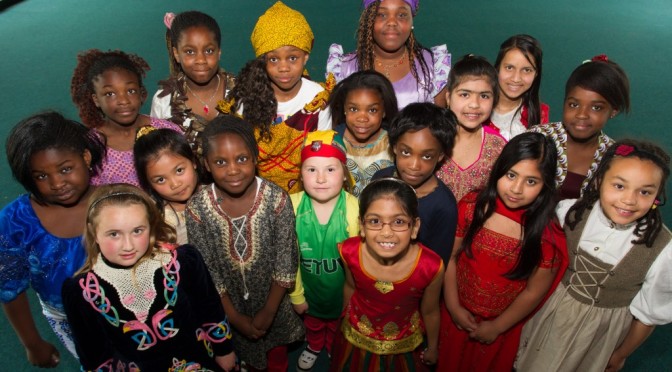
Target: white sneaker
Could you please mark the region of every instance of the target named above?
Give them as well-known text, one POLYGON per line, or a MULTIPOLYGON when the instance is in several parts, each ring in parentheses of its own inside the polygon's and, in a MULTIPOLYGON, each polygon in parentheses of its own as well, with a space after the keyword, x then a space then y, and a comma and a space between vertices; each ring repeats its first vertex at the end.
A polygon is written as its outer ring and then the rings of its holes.
POLYGON ((301 354, 298 359, 297 364, 297 369, 300 371, 311 371, 311 370, 315 364, 318 357, 319 353, 313 351, 307 347, 306 347, 301 354))

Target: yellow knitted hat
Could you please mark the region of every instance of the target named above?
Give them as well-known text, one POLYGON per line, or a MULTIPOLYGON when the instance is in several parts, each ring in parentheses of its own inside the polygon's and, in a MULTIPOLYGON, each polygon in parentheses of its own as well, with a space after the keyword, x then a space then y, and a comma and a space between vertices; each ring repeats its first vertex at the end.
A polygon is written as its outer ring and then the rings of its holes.
POLYGON ((283 46, 293 46, 306 52, 310 53, 312 49, 314 38, 313 33, 308 23, 303 15, 299 12, 290 8, 280 1, 278 1, 263 14, 258 20, 256 24, 251 37, 251 41, 257 57, 283 46))

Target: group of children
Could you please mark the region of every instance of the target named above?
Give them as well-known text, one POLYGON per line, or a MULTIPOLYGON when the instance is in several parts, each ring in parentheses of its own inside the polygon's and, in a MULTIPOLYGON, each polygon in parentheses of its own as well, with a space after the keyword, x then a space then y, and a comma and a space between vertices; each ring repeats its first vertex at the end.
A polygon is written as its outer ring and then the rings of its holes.
POLYGON ((609 119, 630 109, 628 79, 621 68, 602 54, 576 68, 566 83, 562 122, 548 124, 549 108, 539 100, 542 66, 542 46, 530 35, 516 35, 503 42, 494 66, 481 56, 467 55, 452 64, 445 45, 426 50, 414 37, 413 24, 418 0, 364 0, 355 53, 344 54, 341 46, 331 45, 326 83, 314 83, 304 72, 315 37, 304 16, 278 1, 260 17, 250 38, 256 55, 236 77, 220 68, 221 34, 214 18, 196 11, 165 15, 171 73, 153 97, 150 117, 139 113, 147 94, 142 78, 149 67, 141 57, 119 51, 88 50, 79 55, 70 90, 84 126, 53 112, 34 115, 17 124, 7 137, 6 150, 12 173, 28 192, 0 211, 0 291, 3 308, 34 366, 56 367, 60 352, 41 338, 28 311, 26 288, 35 288, 49 324, 85 370, 288 370, 288 345, 306 340, 296 368, 310 371, 323 349, 329 355, 331 370, 521 370, 617 370, 658 324, 672 323, 670 262, 672 236, 662 223, 659 206, 664 205, 670 158, 654 144, 630 140, 615 142, 601 130, 609 119))

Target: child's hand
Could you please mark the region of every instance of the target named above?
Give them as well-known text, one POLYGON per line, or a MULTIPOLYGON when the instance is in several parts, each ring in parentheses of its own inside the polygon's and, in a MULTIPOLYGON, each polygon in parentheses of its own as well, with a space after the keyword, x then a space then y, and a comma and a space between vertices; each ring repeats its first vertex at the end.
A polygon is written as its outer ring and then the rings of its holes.
POLYGON ((436 364, 438 357, 438 350, 436 349, 426 348, 421 352, 420 357, 422 362, 427 365, 432 365, 436 364))
POLYGON ((228 354, 223 356, 216 356, 215 359, 216 363, 223 369, 228 372, 229 371, 237 370, 239 369, 237 365, 236 364, 236 357, 235 352, 232 352, 228 354))
POLYGON ((34 366, 42 368, 53 368, 59 365, 60 359, 60 355, 57 349, 51 344, 45 340, 41 340, 34 345, 25 348, 28 361, 34 366))
POLYGON ((252 317, 239 313, 234 317, 229 316, 229 320, 232 325, 241 333, 246 337, 254 340, 258 339, 264 335, 266 331, 260 331, 254 327, 252 317))
POLYGON ((308 302, 305 302, 301 304, 294 304, 292 305, 295 312, 300 315, 307 313, 309 307, 307 303, 308 302))
POLYGON ((275 316, 275 312, 269 310, 265 307, 264 307, 256 313, 252 321, 252 325, 257 329, 264 332, 270 327, 273 321, 275 316))
POLYGON ((621 354, 614 352, 611 356, 606 367, 605 372, 615 372, 621 370, 624 366, 624 365, 626 358, 619 355, 621 354))
POLYGON ((477 328, 469 334, 470 338, 485 344, 490 344, 495 341, 501 332, 495 325, 493 321, 483 321, 478 324, 477 328))
POLYGON ((450 314, 452 319, 456 326, 459 330, 463 330, 467 332, 472 332, 476 330, 479 326, 474 317, 468 310, 461 306, 457 307, 459 308, 453 309, 449 309, 450 314))

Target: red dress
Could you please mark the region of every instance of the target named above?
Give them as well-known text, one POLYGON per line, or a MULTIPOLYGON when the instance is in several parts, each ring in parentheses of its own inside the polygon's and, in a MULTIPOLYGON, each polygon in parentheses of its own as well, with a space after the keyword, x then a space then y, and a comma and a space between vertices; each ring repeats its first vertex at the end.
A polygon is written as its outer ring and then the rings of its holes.
POLYGON ((355 285, 354 293, 344 311, 342 324, 334 342, 331 371, 382 371, 386 370, 403 371, 423 370, 427 368, 420 362, 419 355, 423 341, 424 327, 420 311, 420 303, 425 290, 437 276, 442 266, 442 260, 436 253, 421 245, 416 260, 414 268, 407 278, 391 283, 378 281, 361 266, 361 252, 362 246, 360 237, 352 237, 343 242, 341 246, 341 256, 345 265, 351 272, 355 285))
MULTIPOLYGON (((473 259, 462 254, 457 262, 457 273, 456 277, 460 304, 473 314, 477 321, 494 319, 506 309, 526 287, 526 280, 511 280, 504 276, 514 268, 518 257, 520 240, 500 234, 483 227, 475 237, 471 247, 473 259)), ((512 371, 524 320, 498 336, 492 344, 486 345, 469 338, 468 332, 457 329, 445 306, 442 306, 438 370, 444 371, 512 371)), ((561 267, 549 292, 556 286, 566 266, 566 244, 561 229, 554 224, 546 230, 542 239, 542 256, 539 267, 544 268, 561 267)), ((473 218, 477 193, 470 193, 458 204, 458 224, 456 236, 464 237, 473 218)))

